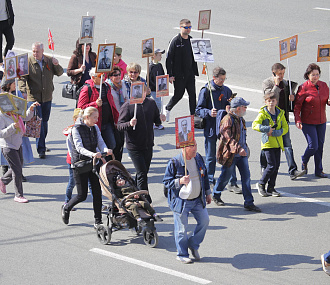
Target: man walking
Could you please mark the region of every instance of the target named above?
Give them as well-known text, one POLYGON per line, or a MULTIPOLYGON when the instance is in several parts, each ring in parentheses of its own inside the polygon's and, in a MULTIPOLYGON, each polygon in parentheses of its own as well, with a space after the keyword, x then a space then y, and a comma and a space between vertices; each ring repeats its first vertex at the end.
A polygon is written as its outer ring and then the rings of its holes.
POLYGON ((0 58, 0 63, 4 62, 3 61, 3 59, 7 54, 8 50, 11 50, 14 44, 15 39, 14 38, 13 28, 14 22, 14 15, 11 0, 0 0, 0 46, 2 50, 2 39, 4 34, 6 41, 6 46, 4 51, 0 58))
MULTIPOLYGON (((285 117, 289 126, 289 111, 292 110, 291 105, 295 98, 294 94, 290 94, 289 83, 288 81, 284 79, 285 67, 280 63, 275 63, 272 67, 272 71, 273 75, 263 81, 262 87, 264 95, 265 94, 270 92, 274 92, 276 97, 277 102, 277 106, 285 112, 285 117)), ((283 141, 284 149, 288 166, 289 167, 288 172, 292 181, 299 177, 303 176, 306 172, 306 170, 300 171, 297 168, 294 158, 293 150, 291 142, 290 135, 289 130, 283 137, 283 141)), ((261 151, 260 162, 262 170, 267 167, 267 163, 265 155, 263 151, 261 151)))
POLYGON ((170 112, 175 105, 181 100, 184 94, 185 90, 187 90, 189 98, 190 115, 195 115, 196 103, 195 76, 199 76, 197 64, 194 60, 193 54, 190 41, 191 37, 189 35, 191 31, 191 22, 187 19, 182 19, 180 22, 180 33, 171 40, 168 50, 166 61, 167 72, 170 76, 169 81, 174 84, 174 94, 165 108, 166 110, 166 120, 169 121, 170 117, 170 112))
POLYGON ((28 63, 29 65, 29 75, 23 76, 19 81, 19 87, 20 91, 27 94, 28 105, 31 106, 35 102, 39 102, 41 106, 37 106, 37 113, 42 119, 40 138, 36 138, 37 150, 40 158, 44 160, 46 149, 45 141, 48 130, 48 122, 51 110, 52 96, 54 90, 53 79, 54 75, 59 76, 63 75, 63 69, 56 58, 44 55, 44 48, 42 43, 37 42, 32 45, 32 51, 33 55, 29 57, 28 63))
POLYGON ((208 181, 206 168, 201 156, 197 151, 197 144, 195 140, 194 145, 182 149, 182 153, 171 159, 168 163, 163 181, 164 185, 168 190, 168 203, 170 208, 173 212, 174 222, 174 234, 177 251, 177 259, 185 264, 194 262, 189 257, 188 248, 189 248, 196 262, 201 259, 198 251, 199 247, 203 240, 209 223, 209 218, 206 205, 211 203, 211 192, 208 181), (197 224, 192 235, 188 238, 187 232, 188 222, 188 213, 192 213, 197 222, 197 224), (187 175, 185 175, 184 151, 186 158, 187 175))
POLYGON ((243 117, 246 113, 247 106, 251 104, 240 97, 236 97, 231 100, 231 108, 229 113, 222 119, 220 127, 221 136, 218 147, 217 154, 217 161, 222 165, 221 174, 213 190, 213 201, 219 206, 224 206, 224 202, 220 198, 222 192, 226 186, 236 166, 238 167, 241 177, 243 197, 244 197, 244 208, 249 211, 260 212, 262 211, 254 205, 254 200, 251 191, 251 186, 250 173, 248 161, 248 155, 249 151, 246 140, 246 130, 245 121, 243 117))

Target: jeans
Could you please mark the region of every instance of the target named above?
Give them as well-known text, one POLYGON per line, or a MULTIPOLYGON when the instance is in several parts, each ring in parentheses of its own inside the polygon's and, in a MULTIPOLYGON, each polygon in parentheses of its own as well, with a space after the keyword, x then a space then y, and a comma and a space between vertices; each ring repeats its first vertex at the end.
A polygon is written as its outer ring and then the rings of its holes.
POLYGON ((327 263, 330 263, 330 250, 328 253, 324 254, 324 258, 327 263))
POLYGON ((177 251, 177 255, 184 257, 189 257, 188 248, 191 248, 197 250, 202 242, 205 236, 206 231, 209 223, 209 218, 208 213, 206 207, 204 209, 200 198, 197 198, 191 201, 186 201, 182 213, 173 212, 174 222, 174 234, 177 251), (188 238, 187 232, 188 222, 188 218, 190 211, 194 217, 197 222, 197 224, 192 235, 188 238))
POLYGON ((162 113, 162 101, 161 99, 163 98, 159 97, 156 97, 156 93, 155 91, 151 91, 151 95, 150 93, 151 96, 155 101, 160 113, 162 113))
POLYGON ((66 189, 65 202, 66 203, 68 203, 72 196, 72 192, 75 186, 75 181, 73 176, 73 172, 74 170, 72 169, 70 164, 68 164, 69 172, 69 181, 66 189))
POLYGON ((9 26, 8 20, 3 20, 5 21, 0 21, 0 46, 2 50, 3 42, 2 44, 4 34, 6 41, 6 46, 3 54, 1 54, 1 57, 0 62, 4 61, 3 60, 3 56, 6 56, 7 52, 13 48, 15 40, 12 26, 10 24, 9 26))
POLYGON ((113 125, 109 122, 108 124, 104 125, 101 126, 101 135, 104 141, 107 146, 108 149, 112 149, 112 150, 116 147, 116 143, 114 129, 113 125))
MULTIPOLYGON (((205 162, 207 170, 208 175, 209 183, 214 185, 215 181, 214 177, 216 166, 216 146, 217 140, 216 136, 212 136, 214 137, 205 137, 205 154, 206 158, 205 162)), ((236 185, 237 183, 236 169, 234 169, 234 171, 230 179, 230 184, 232 185, 236 185)))
MULTIPOLYGON (((36 141, 37 151, 40 155, 40 153, 45 153, 46 149, 46 147, 45 142, 48 131, 48 121, 50 116, 52 100, 47 102, 38 103, 40 103, 40 106, 36 106, 36 108, 38 116, 42 118, 41 129, 40 134, 40 138, 37 138, 36 141)), ((28 107, 29 107, 35 102, 28 102, 28 107)))
POLYGON ((224 189, 228 183, 231 176, 234 171, 236 165, 238 169, 241 176, 242 188, 243 195, 244 199, 244 206, 248 206, 253 205, 254 200, 251 191, 251 187, 250 172, 249 168, 248 159, 246 156, 235 156, 232 165, 228 167, 222 166, 220 177, 219 177, 213 190, 213 196, 220 199, 221 193, 224 189))
POLYGON ((322 124, 315 125, 311 124, 307 124, 303 123, 302 126, 302 130, 304 134, 307 141, 308 145, 302 157, 302 162, 307 165, 309 161, 310 157, 314 155, 315 171, 315 175, 318 175, 322 173, 323 169, 322 162, 323 150, 324 140, 325 142, 326 123, 322 124))
MULTIPOLYGON (((136 177, 135 179, 137 187, 140 190, 148 190, 148 177, 147 177, 152 159, 153 151, 152 147, 145 150, 128 150, 129 156, 130 156, 136 171, 136 177)), ((145 198, 151 203, 151 198, 149 195, 145 198)))
POLYGON ((174 86, 174 94, 165 108, 169 111, 171 111, 174 106, 181 100, 185 92, 187 89, 189 100, 190 115, 194 115, 195 114, 196 104, 196 96, 195 81, 195 77, 192 73, 191 75, 184 78, 175 78, 175 81, 173 82, 174 86))
POLYGON ((267 161, 267 166, 264 171, 263 170, 262 176, 259 181, 259 185, 260 184, 266 185, 268 182, 268 189, 271 189, 275 187, 276 180, 280 163, 281 153, 281 149, 279 148, 272 148, 270 149, 264 149, 264 153, 267 161))

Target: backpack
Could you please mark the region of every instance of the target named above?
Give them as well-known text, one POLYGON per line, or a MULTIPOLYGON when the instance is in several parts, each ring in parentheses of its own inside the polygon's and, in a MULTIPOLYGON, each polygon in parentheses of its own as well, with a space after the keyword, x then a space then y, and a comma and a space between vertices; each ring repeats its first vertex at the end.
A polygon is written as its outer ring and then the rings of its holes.
MULTIPOLYGON (((87 83, 84 84, 84 85, 79 88, 76 92, 76 108, 77 108, 79 97, 80 94, 82 89, 84 86, 88 86, 88 92, 89 100, 90 100, 92 93, 91 85, 87 83)), ((107 93, 109 88, 108 84, 105 84, 106 88, 106 93, 107 93)))

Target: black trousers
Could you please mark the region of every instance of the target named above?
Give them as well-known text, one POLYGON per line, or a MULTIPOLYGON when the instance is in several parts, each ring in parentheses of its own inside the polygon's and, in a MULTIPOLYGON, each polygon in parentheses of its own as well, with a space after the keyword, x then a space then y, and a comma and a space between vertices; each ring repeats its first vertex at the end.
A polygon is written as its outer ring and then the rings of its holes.
POLYGON ((3 60, 3 56, 6 56, 7 52, 13 48, 15 40, 13 30, 11 25, 9 25, 8 20, 3 20, 5 21, 0 21, 0 45, 2 49, 2 47, 3 41, 2 43, 3 37, 4 34, 6 41, 6 46, 2 57, 2 54, 1 56, 0 62, 4 61, 3 60))
POLYGON ((86 200, 88 192, 88 179, 91 185, 93 197, 93 204, 95 223, 98 223, 102 221, 102 200, 101 189, 98 177, 91 171, 86 173, 80 174, 74 169, 73 173, 76 184, 77 190, 77 195, 70 200, 65 207, 65 209, 71 211, 72 208, 79 203, 86 200))
POLYGON ((125 140, 124 136, 124 132, 121 132, 116 129, 115 132, 116 147, 113 150, 114 155, 116 160, 121 162, 122 158, 124 142, 125 140))
POLYGON ((166 107, 166 110, 172 110, 172 109, 182 98, 184 94, 184 93, 186 89, 189 97, 189 102, 190 114, 193 115, 195 114, 196 104, 196 93, 195 82, 195 78, 194 74, 184 78, 176 78, 174 82, 173 81, 174 87, 174 94, 172 98, 170 100, 166 107))

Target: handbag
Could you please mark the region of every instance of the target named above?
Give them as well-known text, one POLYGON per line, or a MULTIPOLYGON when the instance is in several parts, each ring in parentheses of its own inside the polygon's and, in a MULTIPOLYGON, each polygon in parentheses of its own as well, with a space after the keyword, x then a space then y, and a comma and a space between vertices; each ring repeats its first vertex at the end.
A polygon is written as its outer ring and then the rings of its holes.
POLYGON ((30 121, 27 121, 25 126, 26 130, 24 136, 27 137, 36 138, 40 138, 40 134, 41 128, 42 118, 39 117, 37 110, 37 109, 35 106, 34 113, 34 114, 30 121))
POLYGON ((203 118, 197 117, 199 116, 194 115, 194 127, 197 129, 204 129, 205 125, 205 119, 203 118))
POLYGON ((76 84, 69 83, 64 85, 63 84, 62 93, 62 97, 65 98, 72 99, 76 100, 76 96, 77 86, 76 84))
POLYGON ((81 174, 86 173, 92 171, 93 167, 93 159, 89 159, 87 160, 80 160, 74 163, 73 162, 74 167, 80 175, 81 174))

